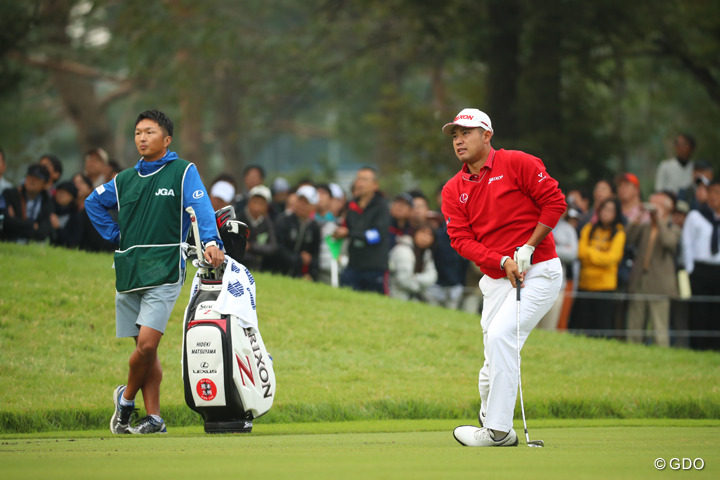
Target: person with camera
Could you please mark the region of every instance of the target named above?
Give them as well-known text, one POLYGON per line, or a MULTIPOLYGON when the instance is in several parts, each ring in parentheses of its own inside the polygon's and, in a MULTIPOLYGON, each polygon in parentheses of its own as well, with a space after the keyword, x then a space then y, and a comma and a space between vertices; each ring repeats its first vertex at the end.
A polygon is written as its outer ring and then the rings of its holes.
POLYGON ((677 295, 677 284, 675 266, 676 253, 681 236, 681 229, 671 221, 670 215, 674 208, 674 201, 668 193, 660 192, 650 195, 649 202, 641 204, 643 209, 650 219, 648 223, 629 223, 627 229, 627 242, 635 246, 636 255, 630 275, 628 291, 632 294, 661 296, 657 298, 633 298, 629 301, 627 321, 627 337, 630 342, 643 343, 646 321, 650 320, 653 330, 653 340, 656 345, 666 347, 670 346, 669 329, 670 297, 677 295))

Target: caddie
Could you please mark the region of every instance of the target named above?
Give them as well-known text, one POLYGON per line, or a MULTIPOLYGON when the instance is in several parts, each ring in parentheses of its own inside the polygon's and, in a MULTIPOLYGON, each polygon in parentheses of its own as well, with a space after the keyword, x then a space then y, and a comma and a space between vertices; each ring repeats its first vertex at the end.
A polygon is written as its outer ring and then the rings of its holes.
POLYGON ((185 260, 181 249, 190 228, 190 218, 185 208, 192 205, 196 213, 206 261, 216 267, 224 262, 223 246, 216 225, 214 212, 208 195, 195 166, 168 149, 173 135, 173 123, 162 111, 150 110, 140 114, 135 123, 135 144, 142 157, 133 168, 124 170, 111 181, 97 187, 84 203, 87 213, 98 232, 106 239, 120 245, 114 256, 116 279, 116 337, 134 337, 136 347, 130 356, 127 384, 118 386, 113 393, 114 411, 110 423, 111 432, 117 434, 127 433, 140 434, 168 432, 160 414, 160 386, 163 371, 156 352, 185 278, 185 260), (147 415, 135 425, 129 425, 138 390, 142 392, 147 415), (108 211, 118 208, 118 223, 114 221, 108 211))
POLYGON ((479 389, 481 404, 479 415, 480 427, 460 426, 452 432, 457 441, 466 446, 517 446, 519 441, 513 428, 513 415, 518 389, 518 368, 516 282, 522 283, 519 348, 556 299, 562 285, 562 270, 551 232, 566 209, 566 203, 556 180, 549 176, 541 160, 524 152, 492 148, 491 141, 494 132, 489 116, 478 109, 466 108, 442 128, 443 133, 451 136, 455 154, 462 164, 460 171, 445 184, 442 193, 442 209, 452 246, 460 255, 477 264, 484 275, 478 284, 484 297, 481 324, 483 333, 484 361, 479 374, 479 389))

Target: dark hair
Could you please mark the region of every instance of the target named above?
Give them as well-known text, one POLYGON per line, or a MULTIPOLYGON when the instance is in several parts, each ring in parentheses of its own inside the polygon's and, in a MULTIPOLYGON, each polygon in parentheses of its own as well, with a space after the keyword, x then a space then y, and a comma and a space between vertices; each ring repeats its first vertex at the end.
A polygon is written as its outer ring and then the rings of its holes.
POLYGON ((602 228, 600 217, 600 211, 604 208, 606 204, 611 203, 615 204, 615 218, 611 222, 611 233, 610 238, 613 238, 617 231, 619 225, 622 225, 622 214, 621 207, 619 201, 615 198, 608 198, 601 202, 596 211, 597 213, 597 222, 593 224, 593 225, 590 231, 590 238, 592 238, 594 233, 597 228, 602 228))
POLYGON ((695 149, 696 145, 696 141, 694 137, 690 134, 686 133, 682 133, 677 136, 679 137, 683 137, 688 143, 692 149, 695 149))
POLYGON ((80 172, 79 172, 72 176, 73 180, 75 176, 80 176, 84 183, 91 189, 93 188, 93 184, 92 182, 87 176, 80 172))
POLYGON ((614 182, 606 178, 600 178, 602 179, 597 180, 593 186, 593 191, 598 184, 602 182, 608 184, 612 193, 615 194, 616 192, 616 187, 614 182))
POLYGON ((323 190, 327 192, 331 198, 333 197, 332 192, 330 189, 329 184, 325 183, 321 183, 315 186, 316 190, 323 190))
POLYGON ((167 136, 173 136, 174 131, 174 127, 173 123, 167 115, 161 111, 157 110, 147 110, 138 116, 135 123, 135 128, 143 120, 147 119, 155 122, 166 132, 167 136))
POLYGON ((243 171, 243 177, 245 177, 249 172, 250 171, 254 169, 258 170, 258 171, 263 179, 265 178, 265 171, 263 167, 259 165, 255 164, 251 164, 251 165, 246 166, 243 171))
POLYGON ((58 183, 56 187, 56 191, 59 190, 63 190, 69 193, 75 200, 78 195, 78 189, 72 181, 64 181, 59 183, 58 183))
POLYGON ((49 181, 50 177, 49 171, 46 167, 39 163, 33 164, 28 167, 26 175, 35 177, 40 179, 45 182, 49 181))
POLYGON ((663 191, 655 192, 661 194, 662 194, 666 196, 671 200, 673 209, 674 210, 677 204, 678 198, 676 193, 672 191, 668 190, 661 190, 663 191))
POLYGON ((364 170, 371 171, 373 175, 373 181, 377 183, 378 172, 376 168, 372 166, 368 165, 365 165, 358 169, 358 173, 359 172, 364 170))
POLYGON ((59 174, 58 178, 62 177, 63 169, 62 163, 58 156, 48 153, 41 155, 40 160, 44 158, 48 159, 52 165, 54 170, 59 174))
POLYGON ((118 161, 112 159, 108 161, 108 166, 112 167, 112 171, 116 173, 120 173, 123 169, 123 168, 118 161))
POLYGON ((224 181, 230 183, 234 188, 238 188, 235 180, 233 176, 227 173, 221 173, 216 177, 212 180, 211 185, 213 185, 218 182, 220 181, 224 181))
POLYGON ((409 195, 414 199, 421 198, 425 200, 427 202, 428 199, 422 191, 418 189, 413 189, 408 192, 409 195))
POLYGON ((572 188, 568 190, 568 193, 574 191, 578 192, 581 197, 585 200, 589 200, 591 199, 591 195, 587 188, 576 187, 578 188, 572 188))
POLYGON ((436 239, 434 230, 431 225, 424 223, 417 227, 414 231, 412 235, 413 239, 413 248, 415 255, 415 260, 414 273, 419 273, 423 271, 425 266, 424 257, 425 251, 432 249, 436 239), (422 230, 426 230, 430 232, 431 236, 433 237, 433 241, 429 247, 421 249, 415 244, 414 239, 415 235, 422 230))

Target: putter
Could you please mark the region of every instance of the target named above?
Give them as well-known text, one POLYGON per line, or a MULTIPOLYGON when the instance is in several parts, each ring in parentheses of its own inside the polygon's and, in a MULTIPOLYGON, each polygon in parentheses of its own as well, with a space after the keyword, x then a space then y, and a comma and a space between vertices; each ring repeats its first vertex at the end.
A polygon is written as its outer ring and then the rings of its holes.
POLYGON ((521 350, 520 343, 520 310, 521 288, 521 283, 520 279, 516 277, 516 289, 517 293, 516 300, 516 304, 517 346, 518 383, 519 388, 521 409, 526 441, 528 447, 544 447, 544 442, 541 440, 530 441, 528 431, 525 414, 524 407, 522 389, 520 363, 521 363, 520 350, 521 350))

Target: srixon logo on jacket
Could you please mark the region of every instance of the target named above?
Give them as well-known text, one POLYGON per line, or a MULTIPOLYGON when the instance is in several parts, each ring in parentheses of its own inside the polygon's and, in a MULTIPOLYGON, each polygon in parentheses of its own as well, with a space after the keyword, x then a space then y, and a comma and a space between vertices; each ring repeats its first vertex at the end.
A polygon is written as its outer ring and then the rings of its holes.
POLYGON ((170 189, 160 188, 155 194, 155 196, 175 196, 174 190, 170 189))

